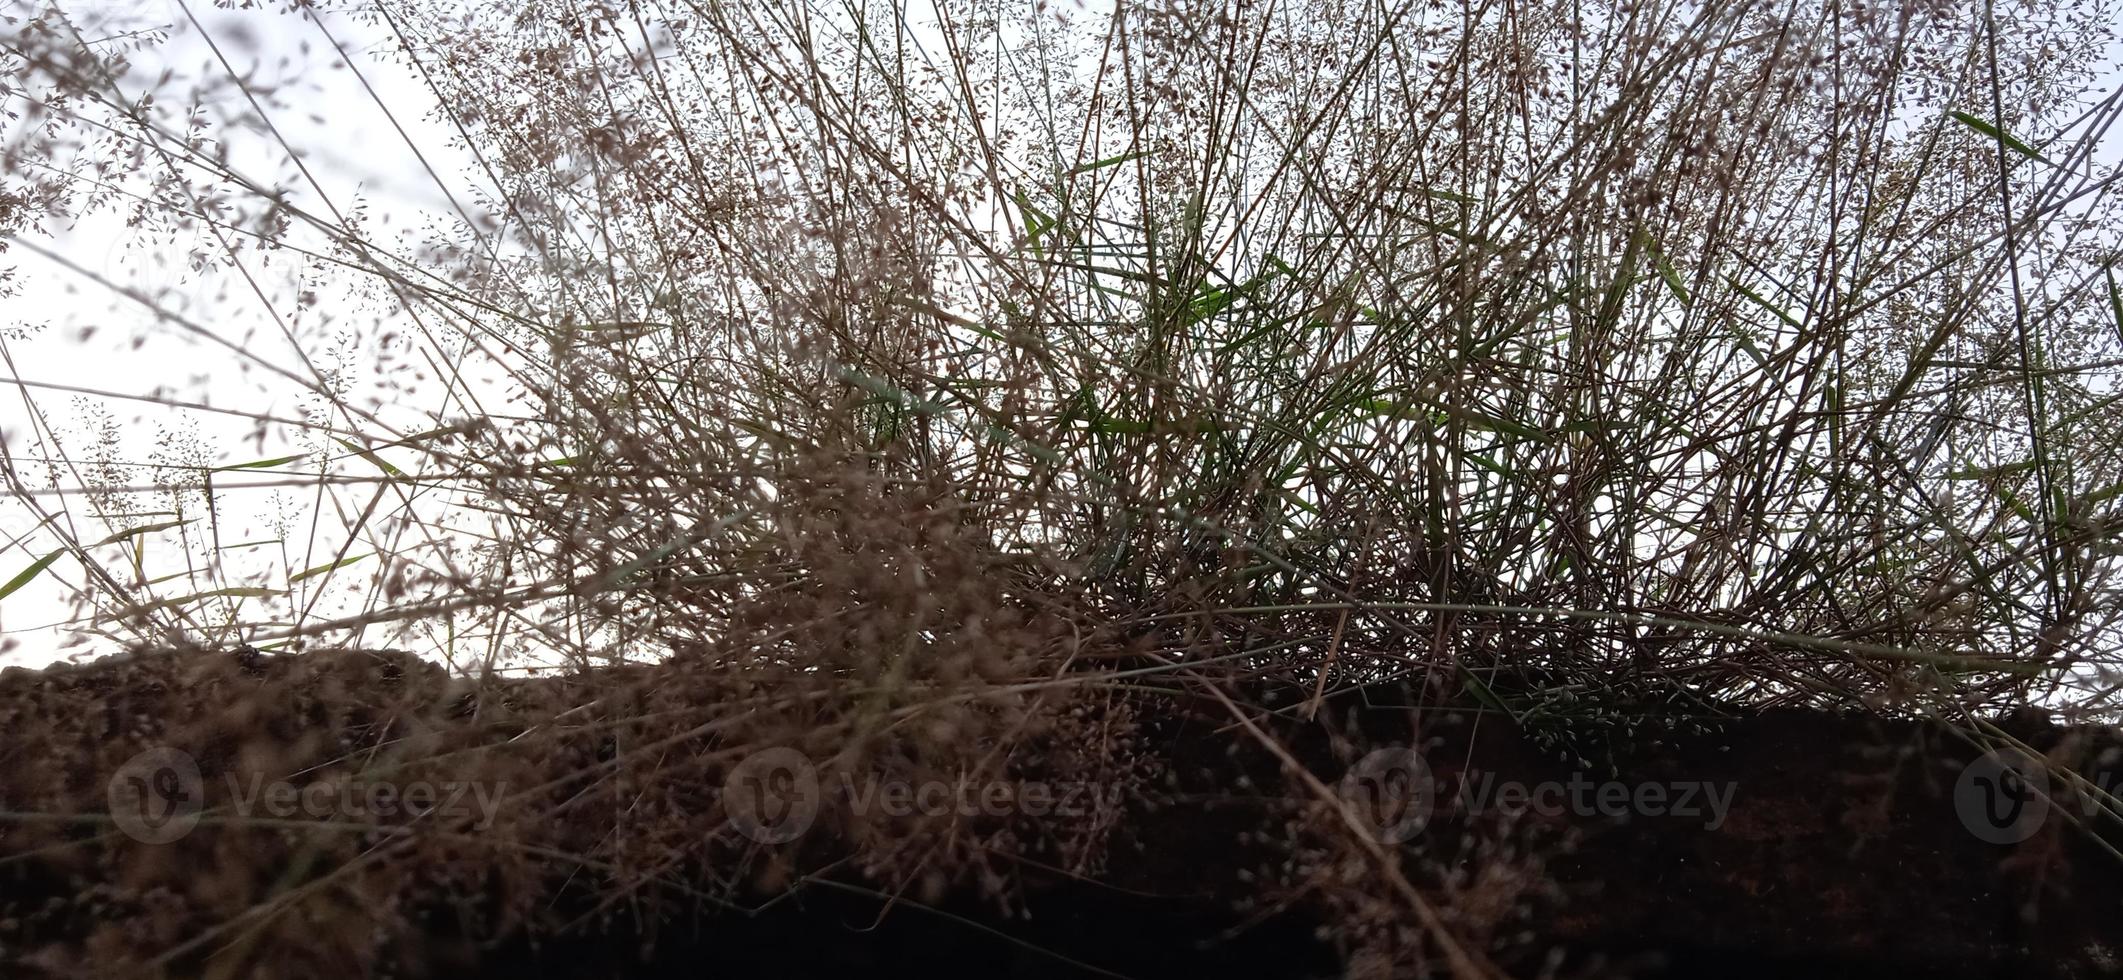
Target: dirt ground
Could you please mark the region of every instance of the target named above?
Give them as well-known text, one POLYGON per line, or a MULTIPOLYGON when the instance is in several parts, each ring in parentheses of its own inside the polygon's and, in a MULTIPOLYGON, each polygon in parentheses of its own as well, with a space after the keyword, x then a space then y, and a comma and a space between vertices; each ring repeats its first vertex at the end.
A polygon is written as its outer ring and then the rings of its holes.
MULTIPOLYGON (((2123 861, 2109 847, 2122 836, 2063 795, 2025 841, 1992 844, 1972 832, 1955 790, 1977 750, 1940 725, 1851 714, 1778 711, 1696 722, 1679 729, 1599 741, 1582 766, 1496 712, 1417 711, 1371 691, 1334 700, 1311 722, 1288 712, 1259 720, 1322 785, 1338 786, 1353 760, 1379 747, 1416 743, 1437 787, 1431 820, 1399 848, 1411 867, 1474 872, 1503 853, 1523 872, 1493 943, 1497 964, 1517 976, 1764 976, 2091 977, 2123 974, 2123 861), (1666 813, 1597 805, 1602 786, 1664 786, 1666 813), (1676 797, 1691 785, 1725 800, 1682 807, 1676 797), (1524 808, 1494 790, 1509 783, 1537 789, 1524 808)), ((828 866, 793 887, 735 883, 720 906, 616 906, 588 874, 514 876, 507 851, 468 849, 413 865, 422 881, 376 894, 416 894, 442 880, 473 905, 534 910, 477 924, 414 912, 385 941, 457 977, 840 976, 853 971, 995 976, 1337 976, 1344 970, 1324 929, 1336 910, 1275 878, 1291 844, 1280 835, 1308 791, 1277 757, 1232 734, 1228 716, 1173 710, 1145 731, 1164 776, 1132 797, 1096 874, 1069 873, 1021 859, 1008 907, 962 890, 920 895, 880 891, 828 866)), ((258 749, 258 743, 356 746, 381 717, 418 713, 434 721, 447 745, 471 693, 415 661, 357 653, 280 658, 197 653, 0 676, 0 718, 12 735, 0 772, 9 822, 0 825, 0 961, 29 976, 110 954, 186 948, 157 962, 173 974, 205 974, 232 946, 301 941, 305 925, 266 935, 237 930, 184 946, 234 882, 265 881, 284 892, 310 872, 301 834, 200 837, 161 851, 115 839, 99 816, 111 777, 138 748, 188 732, 207 770, 300 765, 258 749), (207 736, 196 720, 222 718, 207 736)), ((2123 772, 2123 743, 2112 730, 2061 727, 2022 715, 2002 722, 2006 731, 2106 788, 2123 772)), ((519 682, 512 703, 565 700, 579 679, 519 682)), ((478 721, 484 734, 511 717, 498 710, 478 721)), ((670 875, 713 878, 711 868, 677 868, 670 875)))

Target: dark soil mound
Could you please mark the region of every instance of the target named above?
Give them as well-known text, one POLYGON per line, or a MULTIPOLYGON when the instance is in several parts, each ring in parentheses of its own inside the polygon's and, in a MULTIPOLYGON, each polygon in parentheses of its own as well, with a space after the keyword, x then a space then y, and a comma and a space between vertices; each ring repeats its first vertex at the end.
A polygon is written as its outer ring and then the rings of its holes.
MULTIPOLYGON (((891 809, 822 762, 823 803, 797 838, 765 841, 731 832, 737 764, 723 735, 762 709, 739 698, 679 713, 684 698, 733 694, 681 662, 566 678, 473 684, 400 656, 349 652, 280 658, 193 651, 0 676, 0 717, 10 734, 0 784, 9 818, 0 825, 0 951, 13 975, 450 975, 512 977, 836 975, 896 968, 980 976, 1316 976, 1379 972, 1351 936, 1409 927, 1360 900, 1356 873, 1313 833, 1320 786, 1341 790, 1375 750, 1416 741, 1433 783, 1427 822, 1391 848, 1437 914, 1510 975, 2102 976, 2123 972, 2123 867, 2078 797, 2060 790, 2043 820, 1971 830, 1967 771, 1978 751, 1942 725, 1847 715, 1773 711, 1579 740, 1486 712, 1398 707, 1386 690, 1331 698, 1312 722, 1286 714, 1251 718, 1280 748, 1233 737, 1231 714, 1166 697, 1160 710, 1072 707, 1081 728, 1051 734, 1049 755, 992 769, 1017 787, 1045 778, 1084 805, 845 815, 852 803, 891 809), (1127 739, 1130 772, 1090 781, 1089 744, 1127 739), (168 757, 198 772, 163 773, 168 757)), ((2105 789, 2123 768, 2116 735, 2019 717, 2002 729, 2105 789)))

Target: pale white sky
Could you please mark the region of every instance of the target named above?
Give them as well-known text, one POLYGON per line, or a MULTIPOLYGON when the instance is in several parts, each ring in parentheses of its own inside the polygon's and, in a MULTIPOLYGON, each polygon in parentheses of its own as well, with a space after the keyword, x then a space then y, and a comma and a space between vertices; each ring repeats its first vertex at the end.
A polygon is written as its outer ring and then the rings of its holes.
MULTIPOLYGON (((217 9, 209 2, 192 2, 189 12, 251 86, 274 91, 286 107, 267 110, 281 137, 302 154, 324 197, 292 171, 276 139, 256 127, 227 141, 231 165, 260 183, 284 187, 295 204, 322 212, 323 199, 344 210, 360 197, 370 202, 372 240, 390 244, 425 217, 451 213, 405 140, 315 25, 295 16, 217 9)), ((235 355, 85 276, 18 247, 6 255, 25 282, 21 295, 0 302, 0 327, 33 326, 30 337, 7 340, 0 379, 175 399, 299 420, 318 400, 291 380, 242 367, 235 355)), ((340 357, 360 391, 375 357, 376 300, 343 292, 341 277, 289 253, 249 258, 248 269, 294 330, 302 351, 289 343, 242 278, 227 268, 198 273, 185 266, 191 248, 213 248, 204 234, 172 244, 126 247, 125 213, 107 209, 88 216, 41 245, 118 286, 141 291, 217 336, 285 366, 300 365, 303 353, 329 371, 340 357), (315 289, 322 301, 295 314, 294 290, 315 289), (320 311, 351 310, 336 324, 320 311)), ((155 465, 193 440, 210 462, 225 465, 300 453, 293 427, 273 426, 261 441, 253 420, 129 398, 87 396, 61 390, 0 383, 0 426, 27 482, 41 484, 33 464, 57 437, 78 466, 99 455, 93 430, 98 413, 107 413, 117 438, 108 455, 132 464, 127 483, 157 483, 155 465), (48 432, 33 424, 34 411, 52 427, 48 432)), ((223 552, 232 565, 260 582, 206 582, 187 591, 183 579, 155 586, 157 598, 237 584, 283 586, 288 573, 331 561, 347 538, 348 520, 333 507, 317 508, 314 486, 226 491, 217 531, 224 545, 281 537, 270 521, 278 509, 295 516, 284 544, 223 552)), ((181 79, 157 99, 163 123, 181 128, 186 78, 227 78, 214 52, 177 0, 149 0, 136 4, 61 4, 87 37, 96 38, 108 18, 167 29, 169 42, 143 50, 120 87, 129 100, 143 94, 167 68, 181 79)), ((410 69, 390 58, 387 36, 342 14, 325 14, 325 23, 436 170, 463 199, 469 166, 425 110, 435 101, 410 69)), ((0 631, 19 645, 0 655, 0 663, 40 665, 62 655, 110 653, 108 641, 61 650, 68 630, 52 628, 73 614, 66 597, 85 575, 69 555, 0 603, 0 631)), ((158 494, 139 494, 132 514, 104 523, 81 495, 38 497, 47 514, 62 511, 80 541, 171 518, 158 494)), ((57 545, 29 506, 0 498, 0 542, 31 536, 0 554, 2 582, 57 545)), ((142 572, 146 580, 187 571, 177 533, 199 533, 195 526, 149 536, 142 572)), ((424 431, 441 400, 397 396, 376 412, 402 433, 424 431)), ((221 486, 292 481, 262 471, 220 474, 221 486)), ((333 574, 330 591, 375 569, 373 560, 333 574)), ((122 545, 97 550, 113 568, 127 564, 122 545)), ((226 91, 213 104, 226 115, 245 108, 226 91)), ((297 604, 325 581, 316 575, 294 589, 297 604)), ((311 616, 327 617, 346 603, 328 598, 311 616)), ((315 245, 319 238, 297 226, 291 240, 315 245)))

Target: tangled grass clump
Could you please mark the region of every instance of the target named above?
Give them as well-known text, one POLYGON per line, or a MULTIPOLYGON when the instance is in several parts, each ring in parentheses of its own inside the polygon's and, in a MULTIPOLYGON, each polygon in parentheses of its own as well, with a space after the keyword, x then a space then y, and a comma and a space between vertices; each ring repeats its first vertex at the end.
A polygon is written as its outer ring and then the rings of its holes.
MULTIPOLYGON (((1221 737, 1281 760, 1282 727, 1351 692, 1399 687, 1418 708, 1471 705, 1547 731, 1566 758, 1712 716, 1790 705, 1937 718, 1983 737, 1982 719, 2030 704, 2110 720, 2120 682, 2123 300, 2115 279, 2114 5, 1949 4, 1169 2, 1081 9, 938 3, 296 3, 273 22, 364 71, 416 78, 430 105, 378 104, 445 202, 394 239, 361 200, 333 194, 282 130, 290 98, 233 66, 231 24, 176 6, 209 69, 147 81, 165 33, 40 7, 9 23, 0 57, 10 99, 0 217, 11 251, 88 282, 242 365, 216 381, 258 402, 140 395, 151 407, 255 422, 258 460, 172 429, 143 463, 108 421, 85 444, 24 393, 33 423, 6 446, 22 568, 0 599, 55 581, 75 603, 74 636, 148 647, 403 648, 442 665, 471 708, 425 687, 360 719, 287 720, 350 654, 242 680, 224 663, 178 687, 243 691, 225 716, 156 706, 153 737, 209 748, 292 724, 287 741, 226 771, 313 772, 478 757, 527 821, 496 837, 315 838, 265 826, 220 827, 184 847, 284 848, 287 880, 250 865, 180 887, 175 866, 126 864, 132 904, 187 896, 139 936, 52 924, 97 955, 246 957, 300 936, 321 963, 376 956, 415 879, 363 877, 391 861, 486 876, 484 917, 527 919, 556 867, 600 876, 604 915, 656 890, 790 882, 845 860, 884 890, 974 888, 1007 904, 1016 860, 1096 874, 1127 807, 1049 823, 825 815, 834 858, 720 838, 720 775, 762 747, 795 748, 826 777, 1093 780, 1137 799, 1160 781, 1175 720, 1215 716, 1221 737), (109 277, 54 244, 66 221, 123 217, 137 255, 184 249, 194 278, 246 299, 212 315, 109 277), (464 172, 436 163, 398 118, 425 114, 464 172), (292 518, 249 503, 279 487, 312 497, 292 518), (355 38, 388 40, 388 67, 353 56, 355 38)), ((1287 880, 1343 909, 1352 963, 1473 976, 1532 872, 1508 841, 1455 871, 1411 861, 1357 832, 1328 785, 1297 779, 1307 856, 1287 880)), ((53 711, 50 747, 101 773, 139 738, 53 711)), ((78 813, 86 786, 36 786, 15 813, 78 813)))

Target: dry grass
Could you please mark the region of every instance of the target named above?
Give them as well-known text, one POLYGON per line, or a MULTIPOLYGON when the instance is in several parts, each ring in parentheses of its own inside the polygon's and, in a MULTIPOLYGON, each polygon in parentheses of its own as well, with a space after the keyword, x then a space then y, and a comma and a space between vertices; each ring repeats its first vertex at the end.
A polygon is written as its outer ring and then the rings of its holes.
MULTIPOLYGON (((718 757, 782 743, 843 766, 961 774, 1017 765, 1128 774, 1134 718, 1209 704, 1251 741, 1270 714, 1307 716, 1328 693, 1383 682, 1572 730, 1794 703, 1971 719, 2033 702, 2102 719, 2116 710, 2123 302, 2114 283, 2114 84, 2100 74, 2114 6, 1654 4, 1351 4, 1307 1, 1083 10, 779 3, 362 5, 344 15, 392 36, 476 164, 436 231, 394 242, 321 193, 278 196, 140 103, 121 42, 91 41, 63 10, 10 26, 7 207, 12 244, 43 255, 38 223, 100 208, 136 208, 146 234, 203 248, 210 276, 248 283, 265 246, 308 250, 373 296, 379 383, 448 396, 424 428, 389 425, 348 392, 347 373, 231 348, 314 397, 308 419, 257 418, 318 452, 240 465, 207 454, 149 479, 182 518, 217 514, 215 476, 274 476, 336 504, 346 536, 259 576, 192 525, 144 530, 51 509, 40 479, 117 505, 139 472, 38 431, 10 438, 10 486, 48 522, 16 545, 30 578, 78 568, 85 628, 123 642, 408 647, 475 677, 526 656, 618 679, 624 662, 661 661, 686 683, 580 693, 622 746, 579 770, 614 837, 536 844, 609 865, 617 901, 682 857, 706 803, 665 782, 667 749, 718 757), (288 589, 307 572, 357 590, 358 610, 324 617, 288 589), (190 559, 175 590, 139 563, 151 538, 190 559), (776 705, 728 729, 696 728, 726 704, 776 705)), ((1480 942, 1345 816, 1323 783, 1315 821, 1347 886, 1363 936, 1363 961, 1483 973, 1480 942)), ((912 826, 845 826, 835 836, 894 885, 986 871, 996 837, 912 826)), ((1066 861, 1096 861, 1097 826, 1052 831, 1066 861)), ((219 92, 245 115, 279 110, 231 72, 219 92)), ((206 136, 272 147, 273 131, 201 121, 206 136)), ((145 294, 169 329, 214 332, 145 294)))

